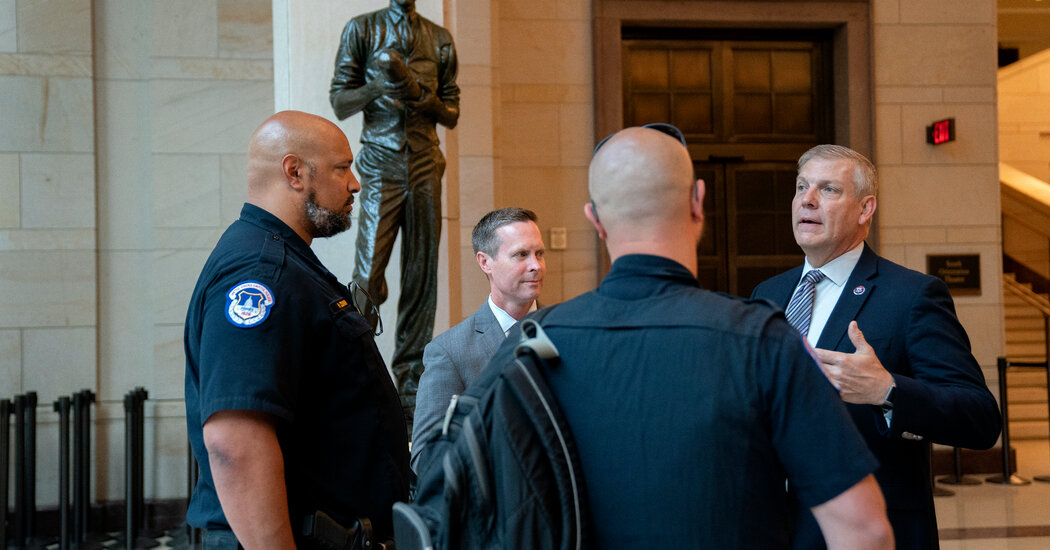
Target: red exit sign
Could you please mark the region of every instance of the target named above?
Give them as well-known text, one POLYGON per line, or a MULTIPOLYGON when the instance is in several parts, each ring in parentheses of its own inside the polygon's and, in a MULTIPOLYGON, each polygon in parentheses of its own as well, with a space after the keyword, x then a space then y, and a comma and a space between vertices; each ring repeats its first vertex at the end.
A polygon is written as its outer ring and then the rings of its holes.
POLYGON ((937 145, 949 142, 955 140, 955 125, 954 118, 950 118, 938 121, 926 127, 926 139, 927 143, 937 145))

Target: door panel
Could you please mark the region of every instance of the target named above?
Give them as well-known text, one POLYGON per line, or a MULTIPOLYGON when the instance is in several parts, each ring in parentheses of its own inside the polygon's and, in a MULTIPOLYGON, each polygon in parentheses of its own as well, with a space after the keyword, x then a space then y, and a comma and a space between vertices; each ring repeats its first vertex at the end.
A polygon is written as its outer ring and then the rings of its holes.
POLYGON ((722 291, 748 297, 756 284, 767 278, 802 263, 803 255, 794 240, 790 223, 790 205, 794 186, 795 172, 793 163, 730 161, 715 163, 693 163, 697 177, 705 181, 705 229, 698 249, 700 279, 705 288, 722 291))
POLYGON ((685 132, 697 177, 706 182, 704 235, 698 246, 699 279, 704 287, 747 297, 757 283, 801 263, 804 257, 794 241, 790 223, 790 203, 793 195, 796 159, 811 146, 829 141, 832 109, 830 88, 830 38, 820 31, 747 31, 632 28, 624 31, 623 52, 624 126, 636 126, 651 122, 670 122, 685 132))

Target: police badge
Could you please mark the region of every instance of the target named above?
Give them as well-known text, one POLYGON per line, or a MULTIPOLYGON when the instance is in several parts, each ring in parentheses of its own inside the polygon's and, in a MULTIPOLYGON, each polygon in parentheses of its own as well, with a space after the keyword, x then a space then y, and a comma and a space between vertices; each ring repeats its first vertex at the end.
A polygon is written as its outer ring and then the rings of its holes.
POLYGON ((270 309, 274 304, 273 292, 265 285, 256 281, 244 281, 234 286, 227 294, 227 301, 226 316, 233 325, 242 328, 251 328, 263 322, 268 316, 270 309))

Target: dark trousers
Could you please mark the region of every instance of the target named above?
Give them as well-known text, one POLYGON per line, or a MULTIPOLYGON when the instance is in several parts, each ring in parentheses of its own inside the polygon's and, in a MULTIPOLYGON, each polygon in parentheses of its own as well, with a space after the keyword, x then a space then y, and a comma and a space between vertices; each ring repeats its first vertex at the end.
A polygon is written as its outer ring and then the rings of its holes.
MULTIPOLYGON (((422 359, 424 347, 432 338, 436 309, 438 250, 441 228, 441 180, 445 167, 443 155, 436 146, 424 151, 393 151, 365 143, 356 159, 362 188, 358 196, 358 229, 353 280, 370 295, 376 306, 385 302, 388 295, 385 273, 398 232, 402 234, 401 254, 400 294, 395 332, 395 348, 391 366, 404 411, 407 428, 411 435, 418 381, 423 370, 422 359)), ((362 311, 367 317, 370 312, 363 306, 362 311)))

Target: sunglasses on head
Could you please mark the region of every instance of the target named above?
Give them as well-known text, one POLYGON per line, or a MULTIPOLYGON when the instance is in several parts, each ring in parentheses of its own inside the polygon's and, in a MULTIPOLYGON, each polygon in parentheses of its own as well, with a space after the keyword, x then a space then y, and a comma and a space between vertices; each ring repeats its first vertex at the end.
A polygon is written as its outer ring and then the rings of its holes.
MULTIPOLYGON (((659 131, 679 141, 683 146, 688 147, 683 133, 678 128, 671 124, 667 123, 649 123, 640 127, 659 131)), ((612 137, 619 131, 617 131, 607 136, 597 143, 593 151, 592 156, 597 153, 600 148, 612 137)))

